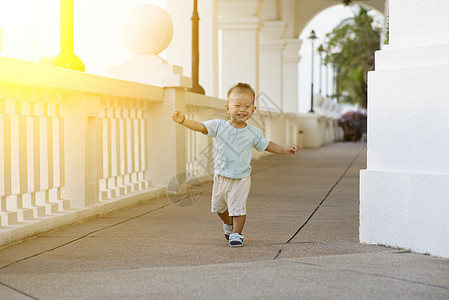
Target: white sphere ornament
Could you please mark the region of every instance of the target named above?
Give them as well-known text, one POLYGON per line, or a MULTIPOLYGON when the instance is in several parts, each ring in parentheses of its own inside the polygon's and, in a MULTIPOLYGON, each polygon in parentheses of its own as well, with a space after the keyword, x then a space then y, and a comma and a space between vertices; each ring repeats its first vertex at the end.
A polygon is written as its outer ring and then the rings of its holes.
POLYGON ((173 36, 173 22, 171 16, 164 10, 158 6, 150 4, 140 4, 128 11, 125 15, 120 34, 123 45, 129 50, 135 54, 139 54, 143 55, 148 54, 158 54, 167 48, 171 41, 173 36))

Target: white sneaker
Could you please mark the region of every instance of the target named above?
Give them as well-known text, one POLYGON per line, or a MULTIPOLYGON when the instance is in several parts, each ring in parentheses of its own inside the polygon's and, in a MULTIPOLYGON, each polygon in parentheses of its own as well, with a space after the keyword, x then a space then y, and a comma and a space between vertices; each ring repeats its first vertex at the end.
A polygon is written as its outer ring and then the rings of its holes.
POLYGON ((238 247, 243 246, 243 242, 244 236, 238 233, 231 233, 229 237, 229 246, 234 247, 238 247))
POLYGON ((230 225, 223 223, 223 227, 224 233, 226 240, 229 240, 229 237, 233 230, 233 225, 230 225))

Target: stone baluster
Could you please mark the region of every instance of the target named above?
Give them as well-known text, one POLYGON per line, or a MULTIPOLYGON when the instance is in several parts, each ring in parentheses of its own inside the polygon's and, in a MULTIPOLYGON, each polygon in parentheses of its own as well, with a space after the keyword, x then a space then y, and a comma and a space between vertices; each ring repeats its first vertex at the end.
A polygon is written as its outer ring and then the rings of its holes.
POLYGON ((47 107, 49 122, 52 122, 52 155, 53 161, 52 165, 53 173, 53 178, 52 187, 50 190, 50 202, 58 204, 58 210, 62 211, 70 209, 70 201, 66 200, 61 197, 61 189, 65 183, 65 175, 64 152, 64 120, 60 113, 60 109, 62 102, 62 94, 53 92, 51 101, 47 107))
POLYGON ((116 183, 117 173, 117 134, 116 125, 117 121, 115 117, 115 98, 109 98, 107 102, 105 121, 106 125, 104 128, 107 138, 106 146, 107 146, 105 153, 107 153, 106 157, 107 171, 105 176, 107 184, 107 188, 111 193, 110 195, 112 198, 120 196, 120 193, 116 183))
POLYGON ((131 179, 133 183, 137 190, 141 190, 143 188, 139 182, 138 175, 139 163, 138 158, 139 160, 139 151, 138 144, 139 140, 138 133, 138 129, 137 108, 135 107, 135 103, 133 103, 130 116, 131 118, 131 179))
POLYGON ((108 133, 109 123, 107 117, 107 98, 103 98, 99 101, 101 102, 99 110, 99 123, 101 135, 98 140, 99 144, 98 146, 100 150, 100 156, 101 165, 98 165, 99 171, 99 199, 102 201, 106 200, 111 199, 111 192, 112 191, 108 190, 107 181, 109 169, 108 156, 109 158, 108 144, 109 146, 108 137, 108 133))
POLYGON ((17 212, 8 210, 7 205, 7 197, 12 196, 11 183, 11 116, 7 113, 6 100, 3 95, 0 95, 0 141, 4 141, 0 146, 0 199, 1 203, 0 210, 0 216, 1 226, 7 226, 16 224, 18 220, 17 212))
POLYGON ((116 101, 115 115, 116 119, 117 143, 117 153, 118 151, 117 158, 117 185, 120 191, 120 194, 123 195, 128 193, 131 191, 130 186, 125 185, 125 178, 126 174, 125 169, 125 145, 124 132, 125 128, 123 103, 125 99, 121 98, 117 98, 116 101))
POLYGON ((26 116, 27 138, 27 165, 28 169, 27 176, 27 182, 28 192, 25 196, 27 201, 26 206, 32 209, 35 219, 46 215, 45 207, 37 205, 36 199, 36 195, 40 188, 40 157, 39 140, 40 136, 39 131, 39 120, 35 115, 34 107, 35 107, 34 99, 29 99, 29 101, 22 103, 22 113, 26 116))
POLYGON ((27 148, 28 144, 27 137, 27 124, 26 116, 22 114, 22 102, 20 98, 13 98, 9 103, 9 112, 11 115, 11 171, 12 189, 12 196, 10 200, 16 199, 10 203, 13 210, 17 211, 19 221, 24 221, 33 219, 33 210, 24 207, 24 201, 23 197, 28 191, 27 172, 28 174, 27 155, 27 148))
POLYGON ((133 126, 133 122, 131 116, 131 102, 126 102, 123 109, 124 123, 124 164, 125 182, 127 186, 129 186, 132 192, 138 191, 138 184, 133 182, 132 175, 132 169, 133 165, 132 160, 132 140, 133 132, 132 130, 133 126))
POLYGON ((50 201, 50 191, 53 187, 54 178, 53 161, 53 137, 54 139, 53 130, 53 122, 48 113, 48 106, 51 98, 47 92, 43 97, 40 102, 35 104, 35 113, 39 119, 39 156, 40 164, 39 162, 40 180, 39 178, 40 187, 37 199, 38 204, 44 206, 46 210, 46 214, 50 214, 59 212, 59 208, 58 204, 50 201))
POLYGON ((138 148, 138 158, 139 164, 137 169, 138 175, 138 180, 144 190, 151 185, 150 181, 145 178, 145 172, 147 169, 146 155, 147 151, 147 146, 146 135, 147 135, 145 115, 146 105, 144 101, 138 100, 137 118, 138 132, 137 130, 139 143, 136 145, 138 148))

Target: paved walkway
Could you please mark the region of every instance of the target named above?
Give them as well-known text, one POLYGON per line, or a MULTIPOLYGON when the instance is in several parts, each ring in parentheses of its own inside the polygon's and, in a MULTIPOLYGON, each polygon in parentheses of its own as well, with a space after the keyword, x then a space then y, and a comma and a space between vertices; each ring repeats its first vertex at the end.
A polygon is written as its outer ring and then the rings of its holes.
POLYGON ((244 230, 245 246, 241 248, 230 248, 224 240, 221 225, 217 217, 209 212, 211 183, 203 184, 201 196, 193 205, 175 205, 166 197, 153 200, 81 223, 50 232, 14 245, 0 249, 0 299, 237 299, 317 299, 449 299, 449 260, 413 253, 407 251, 358 243, 358 172, 366 166, 366 145, 359 143, 339 143, 313 150, 303 150, 296 156, 269 156, 253 163, 252 187, 248 207, 248 219, 244 230))

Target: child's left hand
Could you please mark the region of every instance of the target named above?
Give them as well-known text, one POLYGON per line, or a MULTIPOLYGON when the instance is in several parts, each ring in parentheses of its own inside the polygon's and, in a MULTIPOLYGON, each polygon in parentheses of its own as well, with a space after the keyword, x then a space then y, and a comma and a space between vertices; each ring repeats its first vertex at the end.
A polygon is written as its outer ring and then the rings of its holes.
POLYGON ((284 147, 284 153, 287 154, 296 154, 298 149, 297 148, 295 145, 291 145, 284 147))

